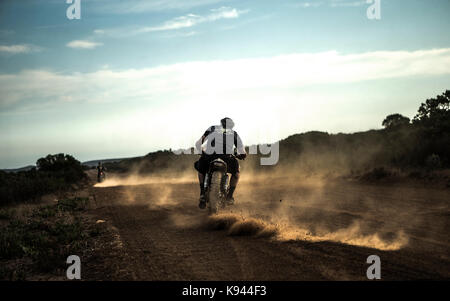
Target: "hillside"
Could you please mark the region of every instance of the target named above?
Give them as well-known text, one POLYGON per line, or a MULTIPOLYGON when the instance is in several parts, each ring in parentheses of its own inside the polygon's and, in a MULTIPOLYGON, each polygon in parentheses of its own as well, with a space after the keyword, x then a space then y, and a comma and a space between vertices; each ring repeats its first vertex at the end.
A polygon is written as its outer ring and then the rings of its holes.
POLYGON ((29 166, 20 167, 22 168, 6 169, 1 169, 1 171, 8 172, 13 172, 28 171, 36 167, 35 165, 27 165, 29 166))

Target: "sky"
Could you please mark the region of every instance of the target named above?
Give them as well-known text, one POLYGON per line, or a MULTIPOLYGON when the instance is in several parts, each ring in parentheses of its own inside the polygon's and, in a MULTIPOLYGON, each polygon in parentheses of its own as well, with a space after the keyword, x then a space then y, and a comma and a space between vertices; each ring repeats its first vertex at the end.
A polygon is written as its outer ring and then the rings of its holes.
POLYGON ((450 0, 380 0, 380 19, 369 19, 366 12, 372 4, 358 0, 178 0, 80 0, 80 19, 68 19, 66 0, 1 0, 0 5, 0 168, 13 168, 35 163, 39 157, 56 153, 69 153, 81 161, 97 159, 139 156, 155 150, 191 147, 207 128, 227 115, 235 121, 236 129, 246 145, 276 141, 296 133, 317 130, 333 133, 347 133, 381 128, 381 122, 388 114, 399 113, 412 118, 423 101, 450 89, 450 0))

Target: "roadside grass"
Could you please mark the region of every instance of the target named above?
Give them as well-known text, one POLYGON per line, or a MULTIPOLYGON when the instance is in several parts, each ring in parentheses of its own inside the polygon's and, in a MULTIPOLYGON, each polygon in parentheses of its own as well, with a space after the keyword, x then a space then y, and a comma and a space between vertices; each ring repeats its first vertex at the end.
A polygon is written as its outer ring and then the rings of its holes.
POLYGON ((16 212, 15 211, 14 209, 0 208, 0 220, 8 220, 14 216, 16 212))
POLYGON ((61 270, 66 268, 66 258, 70 255, 83 253, 83 249, 87 244, 87 238, 100 235, 101 230, 98 224, 89 225, 84 223, 80 213, 88 207, 89 198, 76 198, 62 199, 53 205, 39 206, 23 217, 15 216, 13 211, 4 209, 0 213, 0 218, 8 221, 0 226, 0 255, 1 261, 9 261, 21 259, 27 259, 32 263, 18 270, 7 268, 6 265, 0 264, 0 280, 25 280, 26 271, 33 273, 53 273, 57 271, 61 275, 61 270))
POLYGON ((81 211, 85 209, 88 204, 88 198, 82 198, 78 197, 76 198, 59 200, 57 206, 59 210, 66 211, 81 211))

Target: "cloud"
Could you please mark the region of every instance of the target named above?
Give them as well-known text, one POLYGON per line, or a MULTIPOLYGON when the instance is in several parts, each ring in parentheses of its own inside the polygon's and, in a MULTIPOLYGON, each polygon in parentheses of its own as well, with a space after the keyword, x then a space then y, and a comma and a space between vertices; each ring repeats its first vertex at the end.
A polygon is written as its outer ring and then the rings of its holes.
POLYGON ((343 0, 331 0, 330 6, 333 7, 356 7, 364 5, 368 5, 366 1, 366 0, 353 1, 343 0))
POLYGON ((67 152, 78 153, 98 151, 98 137, 102 137, 103 149, 136 154, 145 153, 152 149, 189 147, 206 125, 226 116, 232 116, 239 124, 240 132, 248 144, 274 141, 295 131, 319 130, 336 132, 361 130, 379 127, 380 119, 393 111, 411 115, 417 108, 417 101, 429 96, 430 90, 424 94, 424 87, 417 88, 417 83, 443 82, 450 75, 450 48, 413 51, 382 51, 348 54, 332 51, 316 53, 297 53, 268 57, 229 60, 197 61, 147 68, 118 70, 102 68, 94 72, 65 73, 48 70, 24 70, 18 73, 0 73, 0 140, 12 150, 29 149, 36 150, 39 143, 42 153, 67 152), (395 79, 412 86, 398 94, 398 88, 388 88, 397 81, 383 79, 395 79), (270 126, 261 128, 261 120, 270 126))
POLYGON ((219 8, 210 10, 209 14, 205 15, 189 14, 171 19, 161 24, 153 26, 135 28, 103 29, 98 29, 94 30, 94 34, 108 34, 114 36, 127 36, 131 34, 139 34, 151 32, 157 32, 175 30, 190 28, 202 23, 213 22, 224 19, 234 19, 238 18, 243 14, 248 12, 248 10, 238 10, 234 8, 226 7, 221 7, 219 8))
POLYGON ((185 31, 178 32, 178 31, 173 33, 169 33, 167 34, 162 36, 162 37, 169 38, 191 37, 199 34, 199 33, 195 31, 191 31, 183 32, 185 31))
POLYGON ((121 70, 101 69, 95 72, 64 74, 42 70, 29 70, 14 74, 0 74, 0 88, 2 92, 0 103, 0 110, 5 112, 31 106, 41 107, 43 104, 51 106, 58 103, 77 102, 85 103, 94 102, 119 102, 135 100, 146 102, 155 100, 192 99, 216 95, 229 96, 234 99, 236 95, 250 94, 249 101, 266 97, 267 91, 278 96, 288 92, 294 95, 297 88, 314 85, 343 84, 382 79, 422 76, 450 75, 450 48, 440 49, 409 51, 381 51, 353 54, 342 54, 335 51, 316 53, 300 53, 263 58, 255 58, 231 60, 197 61, 150 68, 121 70))
POLYGON ((43 49, 42 48, 37 46, 26 44, 18 44, 14 45, 0 45, 0 53, 13 54, 28 53, 41 51, 43 49))
POLYGON ((138 0, 116 1, 109 0, 99 1, 98 0, 94 2, 93 10, 98 13, 112 14, 131 14, 151 12, 157 12, 167 10, 185 10, 190 8, 210 5, 224 2, 224 0, 182 0, 184 1, 176 0, 138 0))
POLYGON ((314 7, 318 7, 323 5, 323 2, 321 1, 315 1, 313 2, 300 2, 291 4, 288 6, 294 7, 307 8, 314 7))
POLYGON ((368 4, 367 4, 366 0, 330 0, 326 1, 315 1, 299 2, 288 5, 292 7, 309 8, 314 8, 326 5, 330 7, 356 7, 368 4))
POLYGON ((74 40, 66 44, 66 46, 71 48, 78 49, 93 49, 99 46, 100 46, 104 45, 102 43, 94 42, 86 40, 74 40))
POLYGON ((190 14, 173 19, 166 22, 158 26, 142 28, 138 30, 138 33, 157 31, 174 30, 184 28, 192 27, 198 24, 206 22, 213 22, 222 19, 234 19, 239 17, 242 12, 234 8, 223 7, 218 9, 212 9, 210 14, 205 16, 190 14))

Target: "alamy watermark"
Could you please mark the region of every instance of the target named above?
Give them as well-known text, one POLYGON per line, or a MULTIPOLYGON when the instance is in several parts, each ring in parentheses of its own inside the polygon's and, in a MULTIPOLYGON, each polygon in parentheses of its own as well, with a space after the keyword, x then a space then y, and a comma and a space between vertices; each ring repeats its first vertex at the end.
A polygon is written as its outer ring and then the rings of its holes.
MULTIPOLYGON (((247 148, 249 149, 248 153, 252 155, 257 155, 259 149, 259 153, 263 155, 269 155, 266 157, 260 157, 260 165, 276 165, 279 160, 279 141, 271 144, 266 144, 252 145, 247 148)), ((214 147, 202 150, 195 147, 191 148, 174 150, 172 152, 177 155, 186 154, 186 155, 195 154, 199 154, 199 155, 203 153, 208 154, 224 154, 222 147, 214 147), (215 153, 211 150, 216 148, 215 153)), ((229 154, 227 151, 225 154, 229 154)))
POLYGON ((67 8, 66 12, 66 15, 69 20, 77 19, 81 19, 81 0, 66 0, 67 5, 68 4, 72 4, 67 8))
POLYGON ((375 255, 371 255, 367 258, 366 262, 369 264, 371 264, 368 268, 366 274, 366 275, 369 280, 372 280, 377 279, 377 280, 381 279, 381 260, 379 256, 375 255))
POLYGON ((81 279, 81 261, 79 256, 75 255, 69 255, 66 261, 67 264, 72 264, 67 268, 66 275, 69 280, 72 280, 77 279, 77 280, 81 279))
MULTIPOLYGON (((246 153, 245 148, 238 134, 232 130, 232 126, 229 126, 228 121, 226 121, 225 125, 221 127, 211 127, 209 133, 202 136, 202 138, 198 140, 193 148, 173 150, 174 154, 179 155, 184 154, 188 155, 195 154, 202 154, 211 155, 215 154, 220 155, 224 154, 229 155, 235 154, 240 155, 246 153)), ((274 165, 278 163, 279 159, 279 141, 271 144, 266 144, 252 145, 248 147, 248 153, 252 155, 257 155, 259 150, 260 155, 266 155, 266 157, 260 157, 260 165, 274 165)))
POLYGON ((367 9, 366 13, 369 20, 380 20, 381 18, 381 0, 367 0, 366 3, 371 5, 367 8, 367 9))

